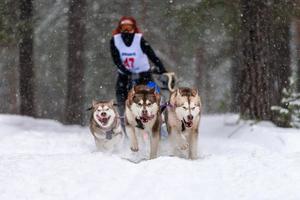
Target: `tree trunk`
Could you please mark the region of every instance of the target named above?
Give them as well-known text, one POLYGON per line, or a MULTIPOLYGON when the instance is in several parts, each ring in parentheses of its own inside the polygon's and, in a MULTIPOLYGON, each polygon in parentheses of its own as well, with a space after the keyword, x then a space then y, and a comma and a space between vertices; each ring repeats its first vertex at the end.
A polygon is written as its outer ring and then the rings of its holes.
POLYGON ((282 92, 283 88, 289 88, 288 79, 291 73, 290 66, 290 49, 289 47, 290 37, 289 33, 290 19, 287 15, 284 19, 277 14, 276 14, 275 10, 287 5, 280 2, 276 2, 270 3, 257 0, 250 1, 244 0, 241 1, 242 23, 242 36, 243 40, 242 47, 242 64, 241 81, 243 81, 241 90, 240 107, 242 116, 248 118, 262 120, 275 120, 270 106, 279 105, 282 98, 282 92))
POLYGON ((86 9, 86 4, 85 0, 71 0, 70 3, 69 15, 68 38, 68 70, 67 95, 65 115, 65 122, 68 124, 79 124, 83 125, 83 121, 84 113, 83 115, 84 105, 84 58, 84 36, 85 30, 84 21, 86 9))
POLYGON ((209 71, 206 58, 205 55, 206 53, 204 48, 200 47, 198 47, 195 52, 196 65, 195 84, 199 90, 200 93, 202 97, 202 100, 205 104, 205 112, 211 111, 213 109, 213 105, 210 103, 212 102, 211 98, 211 94, 210 92, 212 88, 210 82, 211 78, 209 74, 209 71))
MULTIPOLYGON (((19 114, 18 97, 18 82, 17 82, 19 75, 18 77, 17 65, 17 61, 14 59, 9 59, 9 63, 8 64, 10 68, 7 77, 10 91, 9 92, 9 98, 10 102, 9 113, 15 114, 19 114)), ((13 46, 9 46, 8 49, 9 55, 16 55, 17 57, 17 53, 18 49, 13 46)))
POLYGON ((145 31, 146 29, 146 25, 147 11, 147 2, 144 0, 142 0, 142 14, 141 23, 144 28, 145 31))
POLYGON ((299 19, 297 20, 296 21, 296 44, 297 56, 296 54, 297 62, 297 78, 296 82, 297 92, 300 93, 300 19, 299 19))
POLYGON ((258 0, 249 1, 247 0, 241 0, 241 9, 242 17, 241 21, 242 37, 242 63, 241 80, 243 81, 241 86, 240 111, 243 118, 246 118, 262 120, 271 120, 271 98, 270 94, 276 91, 271 91, 271 85, 272 77, 270 72, 270 68, 272 63, 271 52, 270 36, 271 31, 270 29, 271 25, 270 8, 266 2, 258 0))
POLYGON ((196 66, 196 75, 195 73, 196 82, 195 80, 197 88, 201 89, 200 90, 200 92, 204 91, 204 82, 205 76, 204 78, 205 70, 205 62, 204 57, 205 59, 204 53, 204 49, 202 47, 198 47, 195 52, 196 66))
POLYGON ((20 114, 22 115, 35 116, 34 97, 34 75, 33 52, 33 26, 32 22, 33 10, 33 4, 32 0, 20 0, 20 30, 19 28, 20 33, 19 52, 19 67, 20 73, 19 71, 20 79, 20 114))

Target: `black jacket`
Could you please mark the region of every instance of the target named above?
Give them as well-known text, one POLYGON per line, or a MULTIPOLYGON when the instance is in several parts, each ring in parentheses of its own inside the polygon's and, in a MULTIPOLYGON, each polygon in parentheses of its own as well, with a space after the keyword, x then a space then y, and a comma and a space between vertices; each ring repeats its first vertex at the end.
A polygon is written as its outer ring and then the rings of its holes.
MULTIPOLYGON (((159 58, 158 58, 149 44, 142 36, 141 41, 141 49, 154 64, 156 66, 153 72, 156 73, 161 74, 166 72, 166 71, 162 63, 159 58)), ((130 71, 126 69, 121 60, 119 50, 116 48, 113 37, 110 42, 110 44, 111 54, 114 62, 117 67, 123 74, 130 75, 131 73, 130 71)), ((126 46, 130 46, 131 45, 133 41, 134 35, 133 33, 121 33, 121 36, 126 46)))

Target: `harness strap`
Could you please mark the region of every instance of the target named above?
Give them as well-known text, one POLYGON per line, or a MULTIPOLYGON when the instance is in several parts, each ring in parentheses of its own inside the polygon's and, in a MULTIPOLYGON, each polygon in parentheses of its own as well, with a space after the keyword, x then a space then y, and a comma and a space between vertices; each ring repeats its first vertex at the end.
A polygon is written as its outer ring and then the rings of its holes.
POLYGON ((172 108, 175 107, 171 104, 169 103, 171 102, 165 102, 164 104, 160 105, 160 109, 161 113, 168 107, 172 108))

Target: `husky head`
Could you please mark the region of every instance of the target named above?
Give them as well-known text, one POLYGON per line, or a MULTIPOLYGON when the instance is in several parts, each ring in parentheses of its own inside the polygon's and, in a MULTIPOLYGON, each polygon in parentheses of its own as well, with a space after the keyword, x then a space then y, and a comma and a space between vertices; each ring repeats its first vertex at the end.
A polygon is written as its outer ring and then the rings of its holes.
POLYGON ((191 128, 195 122, 195 119, 199 116, 201 109, 201 102, 200 98, 196 89, 186 88, 178 88, 175 92, 171 94, 170 100, 170 104, 174 106, 175 108, 175 112, 178 119, 182 121, 182 122, 186 128, 191 128))
POLYGON ((136 118, 140 119, 142 123, 146 123, 151 120, 156 116, 159 111, 160 95, 156 93, 154 88, 150 88, 145 85, 136 85, 130 92, 128 96, 128 106, 135 116, 136 118))
POLYGON ((109 101, 97 101, 93 100, 92 104, 92 108, 93 112, 92 115, 93 119, 100 127, 104 128, 108 128, 113 125, 114 121, 117 116, 116 112, 114 108, 114 104, 113 100, 109 101))

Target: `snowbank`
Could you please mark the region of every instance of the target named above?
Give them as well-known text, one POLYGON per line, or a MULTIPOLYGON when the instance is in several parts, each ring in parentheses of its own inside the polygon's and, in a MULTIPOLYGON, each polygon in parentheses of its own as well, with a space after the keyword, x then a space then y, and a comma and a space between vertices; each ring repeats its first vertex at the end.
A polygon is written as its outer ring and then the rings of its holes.
POLYGON ((116 155, 111 156, 95 151, 93 138, 86 127, 72 126, 65 126, 55 121, 29 118, 11 115, 0 115, 0 200, 28 199, 33 200, 49 199, 62 200, 127 199, 176 199, 199 199, 258 200, 262 199, 279 200, 295 200, 300 199, 300 131, 296 129, 286 129, 278 128, 267 122, 255 124, 248 122, 241 122, 237 124, 237 116, 229 115, 203 116, 201 124, 199 142, 199 151, 201 158, 195 162, 174 157, 163 156, 156 159, 135 164, 127 161, 116 155))

